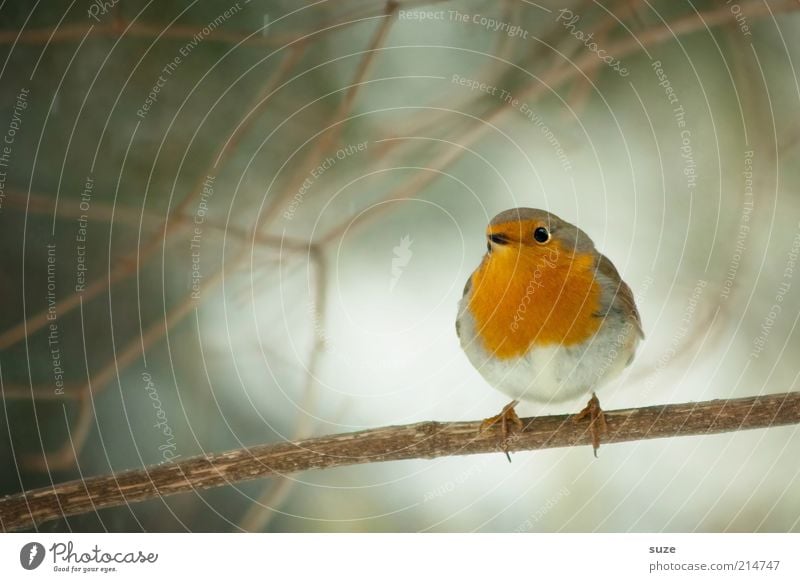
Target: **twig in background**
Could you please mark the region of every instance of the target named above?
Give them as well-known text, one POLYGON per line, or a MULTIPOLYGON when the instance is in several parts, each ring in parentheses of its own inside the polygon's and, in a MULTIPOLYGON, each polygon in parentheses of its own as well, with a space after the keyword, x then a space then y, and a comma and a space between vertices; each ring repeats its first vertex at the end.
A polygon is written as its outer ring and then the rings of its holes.
MULTIPOLYGON (((367 77, 378 49, 384 43, 395 20, 396 2, 389 2, 386 9, 386 17, 379 25, 357 67, 353 79, 325 133, 317 140, 301 166, 301 170, 291 174, 289 181, 265 212, 261 226, 256 232, 266 229, 279 214, 284 201, 291 196, 302 183, 309 170, 318 164, 318 157, 328 154, 333 148, 343 128, 343 123, 353 108, 357 94, 367 77)), ((316 375, 325 339, 315 330, 318 322, 324 320, 327 272, 323 251, 316 244, 310 248, 309 257, 315 267, 316 277, 315 309, 312 347, 306 372, 306 384, 302 403, 297 412, 297 422, 293 438, 300 439, 310 434, 313 424, 309 410, 316 397, 316 375)), ((246 531, 262 531, 273 515, 272 509, 287 498, 294 482, 288 479, 283 479, 275 484, 268 484, 256 502, 241 520, 240 527, 246 531)))
POLYGON ((78 416, 74 421, 70 421, 68 417, 69 412, 66 404, 62 404, 66 424, 69 436, 63 446, 50 453, 40 455, 29 453, 22 457, 21 463, 26 469, 50 472, 69 468, 74 462, 75 456, 84 446, 90 432, 94 415, 94 407, 87 389, 82 389, 78 398, 78 416))
POLYGON ((284 203, 296 193, 311 170, 319 164, 319 160, 332 149, 343 129, 344 121, 352 110, 357 95, 366 79, 376 55, 388 35, 392 25, 395 21, 395 12, 398 5, 394 2, 389 2, 387 6, 385 17, 380 23, 363 55, 358 64, 354 77, 336 111, 325 130, 314 143, 311 149, 297 169, 292 171, 289 175, 288 182, 282 186, 281 190, 270 203, 261 219, 261 225, 257 228, 259 232, 266 230, 280 213, 284 203))
MULTIPOLYGON (((78 307, 83 299, 85 303, 96 297, 106 289, 134 275, 139 269, 141 264, 149 260, 162 247, 162 243, 191 228, 191 222, 187 222, 182 216, 192 203, 197 201, 203 190, 203 184, 211 170, 221 159, 223 163, 228 159, 230 149, 225 147, 228 141, 220 144, 219 152, 210 159, 214 160, 200 176, 194 188, 163 221, 159 233, 151 235, 145 245, 117 260, 117 266, 104 276, 99 277, 87 285, 83 291, 76 291, 57 302, 58 313, 62 316, 78 307)), ((48 309, 46 308, 0 334, 0 350, 6 349, 48 324, 48 309)), ((301 45, 287 52, 282 62, 275 71, 267 80, 264 88, 277 87, 280 81, 288 72, 286 63, 297 63, 298 53, 305 45, 301 45)), ((236 130, 241 135, 257 116, 250 115, 245 126, 237 126, 236 130)), ((253 107, 262 107, 266 101, 261 97, 263 90, 258 93, 259 99, 253 107)))
MULTIPOLYGON (((325 345, 325 337, 316 327, 325 325, 327 306, 327 269, 324 253, 315 247, 309 257, 314 268, 315 299, 312 326, 313 339, 306 370, 306 382, 303 392, 303 396, 297 408, 296 423, 291 440, 300 440, 310 436, 314 428, 313 411, 318 395, 316 388, 320 362, 325 345)), ((239 525, 242 530, 252 532, 263 531, 275 514, 274 510, 287 499, 296 481, 285 477, 273 483, 268 483, 256 501, 245 514, 239 525)))
MULTIPOLYGON (((162 26, 119 18, 111 21, 107 24, 68 24, 57 27, 48 27, 24 30, 0 30, 0 44, 22 44, 43 45, 80 40, 90 31, 97 37, 106 37, 117 38, 127 29, 127 36, 132 37, 155 38, 159 36, 166 39, 181 40, 191 40, 203 34, 202 27, 187 25, 174 25, 165 30, 162 26)), ((274 33, 264 36, 260 29, 253 32, 230 32, 222 30, 216 30, 213 35, 207 37, 209 41, 260 47, 280 47, 308 40, 309 33, 289 34, 274 33)), ((318 36, 340 32, 353 25, 381 15, 400 4, 394 0, 370 3, 346 13, 341 13, 337 18, 319 25, 313 35, 318 36)), ((401 5, 406 9, 421 6, 442 3, 447 0, 404 0, 401 5)))
MULTIPOLYGON (((515 112, 508 103, 503 102, 481 117, 470 129, 448 136, 446 140, 459 144, 458 148, 451 147, 426 165, 427 173, 414 176, 405 184, 391 191, 382 201, 389 201, 410 197, 429 185, 447 168, 458 160, 465 150, 489 132, 504 114, 515 112)), ((703 12, 682 16, 665 25, 657 25, 649 28, 633 39, 628 38, 612 43, 606 51, 620 58, 635 53, 643 47, 648 47, 662 43, 681 35, 689 34, 706 28, 736 22, 728 6, 721 6, 703 12)), ((581 76, 586 77, 604 64, 591 52, 573 62, 560 66, 555 65, 541 74, 526 86, 513 93, 519 100, 528 100, 530 105, 549 90, 553 90, 567 82, 581 76)), ((800 8, 795 0, 786 0, 768 6, 756 1, 741 4, 742 12, 752 19, 769 16, 774 13, 795 11, 800 8)), ((330 243, 356 224, 362 226, 383 214, 379 210, 361 216, 359 220, 351 223, 349 219, 332 228, 318 242, 323 245, 330 243)))
MULTIPOLYGON (((57 304, 59 314, 63 315, 97 295, 102 291, 138 272, 142 262, 148 260, 162 245, 175 240, 176 234, 192 224, 182 219, 190 204, 202 193, 204 179, 217 164, 224 164, 229 158, 233 147, 227 146, 237 144, 242 134, 247 131, 256 118, 255 110, 262 108, 267 101, 264 97, 265 93, 270 94, 298 61, 305 45, 299 44, 287 52, 281 64, 267 80, 245 118, 235 129, 230 139, 222 143, 214 160, 191 193, 182 200, 171 214, 182 218, 170 222, 170 214, 160 227, 160 235, 153 235, 144 247, 118 261, 119 266, 108 273, 107 277, 97 279, 88 285, 83 292, 75 292, 57 304)), ((132 338, 120 353, 115 353, 113 359, 87 382, 81 390, 81 412, 75 436, 55 451, 43 453, 42 457, 30 455, 26 457, 25 464, 31 468, 63 469, 72 465, 84 445, 89 432, 93 406, 88 406, 88 400, 103 390, 120 372, 137 359, 166 334, 169 328, 179 322, 196 308, 199 301, 188 295, 165 315, 164 319, 153 324, 139 337, 132 338)), ((0 335, 0 350, 13 344, 45 325, 48 321, 48 309, 0 335)), ((222 281, 224 271, 224 267, 203 281, 204 298, 208 295, 207 290, 214 287, 222 281)))

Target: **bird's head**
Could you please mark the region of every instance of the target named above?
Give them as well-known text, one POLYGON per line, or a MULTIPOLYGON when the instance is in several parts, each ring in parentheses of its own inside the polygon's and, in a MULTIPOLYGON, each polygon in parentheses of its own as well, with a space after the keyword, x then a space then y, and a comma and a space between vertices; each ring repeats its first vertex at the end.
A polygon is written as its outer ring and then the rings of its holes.
POLYGON ((503 212, 494 217, 489 224, 486 231, 487 241, 487 260, 499 261, 522 266, 527 263, 544 261, 554 267, 571 265, 576 257, 592 255, 595 247, 588 235, 575 226, 544 210, 528 208, 514 208, 503 212))

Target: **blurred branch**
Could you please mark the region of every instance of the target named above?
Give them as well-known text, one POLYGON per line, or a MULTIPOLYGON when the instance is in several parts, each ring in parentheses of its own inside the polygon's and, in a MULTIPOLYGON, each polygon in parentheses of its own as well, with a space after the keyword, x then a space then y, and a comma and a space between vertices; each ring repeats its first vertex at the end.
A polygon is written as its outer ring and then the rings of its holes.
MULTIPOLYGON (((297 408, 297 419, 292 436, 292 440, 304 439, 311 435, 314 428, 314 415, 312 411, 318 397, 317 382, 318 369, 325 346, 325 335, 322 327, 325 321, 327 308, 327 265, 323 251, 316 247, 309 255, 314 271, 315 296, 314 311, 312 315, 312 327, 313 339, 306 371, 306 381, 301 400, 297 408)), ((246 512, 239 525, 242 530, 250 532, 263 531, 275 513, 274 509, 282 504, 289 494, 297 481, 283 477, 276 482, 269 482, 257 500, 246 512)))
MULTIPOLYGON (((157 38, 180 40, 190 40, 202 33, 203 26, 175 25, 165 28, 159 24, 152 24, 116 18, 105 24, 67 24, 60 26, 22 30, 10 29, 0 30, 0 44, 21 44, 44 45, 61 42, 79 41, 89 30, 97 37, 105 37, 116 38, 124 34, 130 37, 157 38)), ((404 9, 441 3, 447 0, 405 0, 401 3, 394 0, 388 0, 384 2, 375 2, 363 7, 359 7, 349 12, 342 12, 337 18, 319 24, 313 33, 303 32, 296 34, 278 33, 262 34, 263 27, 255 30, 238 32, 234 31, 215 30, 213 35, 207 37, 209 41, 260 47, 280 47, 307 40, 312 36, 333 33, 385 13, 390 8, 402 5, 404 9)))
MULTIPOLYGON (((382 202, 414 196, 439 177, 480 139, 495 129, 499 119, 504 115, 516 111, 510 104, 504 101, 476 119, 475 125, 465 131, 461 128, 450 137, 450 147, 427 164, 422 175, 416 175, 381 199, 382 202)), ((606 51, 620 59, 652 46, 695 32, 731 23, 735 23, 736 19, 726 4, 701 12, 694 12, 665 23, 647 28, 630 37, 609 44, 606 51)), ((530 83, 512 92, 519 100, 528 100, 529 106, 543 94, 573 80, 587 83, 594 88, 592 77, 604 63, 591 52, 586 52, 582 57, 569 60, 560 66, 556 63, 537 76, 528 72, 533 79, 530 83)), ((742 14, 755 19, 800 9, 799 0, 786 0, 767 5, 759 1, 741 3, 742 14)), ((425 116, 423 123, 411 125, 405 135, 411 136, 426 135, 434 128, 446 125, 444 121, 454 114, 449 108, 443 106, 437 113, 425 116)), ((353 222, 348 218, 332 228, 316 242, 322 245, 330 243, 356 224, 371 222, 384 213, 378 211, 362 214, 358 221, 353 222)), ((384 156, 393 148, 390 144, 407 144, 408 149, 415 152, 419 146, 414 139, 406 140, 396 135, 378 143, 380 155, 384 156)), ((611 13, 598 22, 599 31, 616 21, 611 13)), ((539 49, 531 52, 538 59, 542 54, 539 49)), ((540 42, 546 47, 552 39, 546 38, 540 42)), ((382 205, 385 210, 390 205, 382 205)))
MULTIPOLYGON (((114 474, 73 481, 0 498, 0 529, 5 531, 34 527, 45 521, 180 493, 201 490, 269 476, 278 476, 302 471, 379 462, 499 452, 505 443, 510 451, 517 451, 589 445, 591 441, 587 422, 574 422, 571 415, 524 418, 524 429, 514 433, 503 443, 497 430, 479 431, 481 421, 459 422, 430 422, 386 427, 279 444, 262 445, 114 474)), ((780 394, 619 410, 606 412, 608 430, 603 442, 611 443, 694 435, 704 435, 800 423, 800 391, 780 394)))
MULTIPOLYGON (((139 265, 137 261, 143 261, 153 255, 160 246, 162 239, 156 236, 151 236, 146 245, 143 245, 137 254, 127 255, 117 260, 116 266, 102 276, 87 284, 84 290, 80 292, 76 291, 57 301, 56 307, 59 317, 63 316, 77 308, 81 304, 81 300, 88 301, 98 296, 101 292, 136 273, 139 265)), ((0 333, 0 350, 4 350, 30 336, 36 331, 44 327, 48 322, 48 308, 44 307, 41 311, 12 327, 0 333)), ((188 228, 187 224, 181 223, 181 228, 188 228)))
MULTIPOLYGON (((320 156, 333 149, 344 126, 343 122, 352 110, 358 92, 368 76, 379 48, 384 44, 394 22, 398 3, 391 0, 385 4, 385 17, 374 33, 367 48, 357 66, 353 79, 328 126, 328 131, 323 134, 305 158, 305 171, 296 171, 263 216, 263 227, 270 224, 280 211, 282 202, 292 195, 302 183, 307 172, 317 164, 320 156)), ((324 318, 326 299, 326 266, 323 252, 317 245, 309 246, 309 257, 316 273, 315 310, 313 318, 313 339, 306 375, 306 384, 301 405, 298 411, 298 421, 293 434, 294 439, 304 438, 312 429, 312 417, 308 411, 316 397, 317 370, 324 344, 324 337, 316 328, 324 318)), ((288 479, 282 479, 277 483, 268 485, 242 519, 240 527, 246 531, 262 531, 273 514, 271 509, 282 502, 288 495, 294 482, 288 479)), ((256 237, 261 231, 256 227, 256 237)))
POLYGON ((344 97, 324 131, 304 159, 303 163, 295 170, 290 173, 289 180, 271 203, 265 212, 262 221, 261 229, 266 229, 281 212, 283 204, 297 192, 311 170, 319 163, 319 159, 332 149, 343 129, 345 120, 353 108, 357 94, 365 82, 374 61, 375 56, 384 43, 395 20, 394 16, 398 5, 395 1, 386 2, 385 16, 374 33, 368 46, 358 64, 352 81, 346 91, 344 97))
MULTIPOLYGON (((534 80, 516 90, 506 87, 518 100, 528 100, 528 106, 543 94, 549 91, 555 92, 559 86, 574 80, 588 84, 595 89, 592 79, 605 63, 589 51, 575 51, 578 46, 573 42, 564 47, 552 46, 566 35, 554 34, 540 38, 532 37, 541 43, 530 52, 531 58, 513 67, 524 72, 534 80), (538 72, 537 64, 556 51, 563 53, 556 55, 557 60, 542 72, 538 72)), ((641 30, 609 44, 606 48, 607 53, 621 59, 653 46, 693 33, 736 22, 736 17, 731 11, 729 5, 724 4, 704 11, 691 13, 641 30)), ((742 14, 754 20, 800 9, 799 0, 783 0, 768 4, 757 0, 740 4, 742 14)), ((462 145, 471 145, 492 129, 498 118, 507 113, 514 113, 515 109, 506 102, 502 102, 480 118, 484 123, 479 123, 469 132, 461 134, 457 141, 462 145)), ((438 112, 419 117, 420 121, 409 124, 405 131, 405 135, 417 135, 430 132, 445 125, 445 119, 453 115, 443 103, 438 112)), ((596 37, 610 26, 619 23, 614 14, 605 11, 603 16, 592 29, 596 37)), ((573 10, 579 13, 589 2, 573 10)), ((388 150, 390 141, 382 151, 388 150)))
MULTIPOLYGON (((603 11, 603 15, 597 24, 593 27, 594 37, 599 46, 604 46, 614 29, 624 25, 622 20, 631 17, 639 0, 619 0, 610 10, 599 3, 595 4, 603 11)), ((566 99, 570 107, 563 112, 566 119, 570 119, 575 115, 580 115, 588 102, 600 71, 599 67, 589 71, 585 77, 577 77, 566 99)), ((575 56, 573 43, 573 52, 569 56, 570 60, 575 56)))
MULTIPOLYGON (((207 175, 218 171, 219 167, 227 161, 243 136, 257 118, 256 113, 265 106, 283 78, 295 67, 305 50, 305 43, 298 42, 285 55, 276 71, 270 75, 243 117, 228 139, 221 143, 208 168, 200 175, 194 188, 163 221, 160 236, 151 236, 148 243, 136 254, 136 260, 121 260, 119 267, 109 273, 107 278, 94 281, 81 293, 74 293, 58 303, 59 314, 63 314, 80 305, 82 299, 90 299, 113 284, 138 272, 142 263, 150 258, 161 245, 174 238, 175 233, 192 226, 185 218, 191 204, 200 196, 207 175)), ((198 301, 187 295, 165 315, 164 319, 151 325, 140 338, 134 338, 106 365, 84 386, 80 421, 78 447, 72 441, 32 462, 36 467, 65 468, 72 464, 79 453, 88 433, 86 420, 86 400, 102 390, 123 369, 132 363, 164 336, 169 330, 197 308, 198 301)), ((373 58, 375 46, 381 45, 387 35, 397 4, 389 1, 384 8, 388 18, 379 26, 371 43, 371 50, 365 54, 357 69, 356 80, 360 83, 366 76, 373 58)), ((0 349, 12 345, 47 323, 47 309, 0 335, 0 349)), ((205 295, 224 280, 224 267, 204 281, 201 292, 205 295)), ((349 89, 336 117, 344 118, 351 108, 357 91, 357 87, 349 89)), ((246 265, 247 253, 244 249, 231 264, 233 270, 246 265)), ((291 240, 285 246, 306 249, 311 253, 316 253, 314 246, 303 242, 293 245, 291 240)), ((334 142, 335 134, 322 141, 326 149, 334 142)), ((269 237, 252 230, 252 241, 269 237)), ((282 248, 285 240, 272 236, 272 242, 282 248)), ((110 220, 116 220, 113 211, 110 220)))
MULTIPOLYGON (((240 227, 230 223, 222 223, 206 216, 203 223, 204 231, 222 236, 223 235, 260 246, 287 251, 309 251, 310 245, 305 240, 287 236, 279 236, 262 233, 253 234, 250 229, 240 227)), ((97 222, 101 221, 138 227, 141 226, 162 228, 165 217, 153 211, 143 209, 139 210, 119 204, 115 205, 97 201, 92 201, 90 220, 97 222)), ((54 210, 55 198, 47 195, 35 193, 28 193, 8 186, 5 191, 8 196, 4 201, 4 207, 33 214, 52 214, 54 210)), ((56 219, 79 219, 86 213, 76 206, 60 205, 56 219)), ((194 216, 186 214, 175 214, 169 220, 183 224, 188 230, 194 223, 194 216)))
MULTIPOLYGON (((668 22, 662 20, 663 24, 647 28, 623 39, 609 44, 606 52, 619 59, 636 53, 649 47, 696 32, 735 22, 736 18, 728 5, 726 4, 701 12, 693 12, 668 22)), ((553 67, 516 95, 520 98, 532 98, 566 81, 581 76, 588 81, 590 72, 601 67, 605 64, 592 53, 587 51, 579 58, 566 63, 560 68, 553 67)), ((800 10, 799 0, 784 0, 768 4, 760 1, 744 2, 740 5, 742 14, 753 19, 771 16, 778 13, 800 10)), ((486 118, 490 119, 498 113, 512 109, 505 103, 486 118)))
MULTIPOLYGON (((206 176, 227 161, 243 136, 257 118, 256 113, 262 109, 280 82, 297 63, 306 47, 300 43, 288 51, 275 72, 267 78, 253 103, 227 140, 223 142, 193 189, 166 218, 158 217, 161 236, 150 236, 147 243, 134 254, 123 257, 107 275, 91 282, 83 292, 76 292, 58 302, 58 312, 62 316, 117 283, 128 278, 140 270, 141 264, 149 260, 162 245, 176 239, 175 235, 193 226, 193 218, 187 215, 190 204, 200 196, 206 176)), ((133 339, 108 363, 79 389, 72 389, 63 396, 80 398, 79 417, 71 430, 71 438, 56 450, 26 457, 24 461, 29 468, 49 471, 69 468, 80 453, 90 432, 93 409, 91 399, 109 383, 112 379, 164 336, 170 328, 195 310, 200 302, 188 296, 167 313, 163 319, 153 324, 139 337, 133 339)), ((266 244, 273 247, 287 250, 310 249, 309 245, 302 241, 286 240, 256 233, 250 235, 242 229, 227 225, 223 227, 209 220, 205 222, 209 229, 228 233, 245 241, 250 238, 253 244, 266 244)), ((0 350, 9 347, 44 326, 48 322, 46 309, 0 334, 0 350)), ((145 218, 155 218, 144 210, 138 215, 124 208, 120 214, 116 207, 107 208, 97 202, 93 210, 109 221, 129 219, 141 228, 145 218)), ((16 387, 3 397, 39 398, 53 391, 38 389, 20 389, 16 387)), ((202 289, 207 292, 222 281, 224 270, 220 270, 204 282, 202 289)), ((41 210, 46 207, 45 201, 34 198, 34 205, 30 206, 31 197, 26 197, 25 210, 41 210)))
MULTIPOLYGON (((128 342, 120 352, 115 352, 113 359, 94 375, 76 392, 70 392, 82 400, 82 411, 78 433, 82 437, 66 443, 59 449, 44 454, 43 459, 29 457, 25 462, 35 468, 47 467, 51 470, 68 468, 75 461, 88 435, 89 425, 85 415, 93 411, 93 407, 86 410, 86 402, 104 389, 111 380, 164 337, 170 329, 179 323, 188 315, 194 312, 207 297, 212 290, 224 281, 225 271, 224 267, 203 280, 197 299, 190 294, 183 297, 179 303, 166 312, 163 320, 159 320, 149 326, 140 337, 135 337, 128 342)), ((232 264, 231 270, 236 270, 245 264, 248 253, 242 250, 232 264)), ((33 390, 34 396, 44 393, 43 389, 33 390)), ((315 247, 309 247, 312 254, 316 252, 315 247)))
POLYGON ((88 391, 84 390, 79 397, 79 405, 77 418, 70 423, 65 406, 65 420, 67 424, 69 433, 65 443, 62 447, 51 453, 36 454, 32 453, 25 455, 22 460, 24 466, 28 469, 50 472, 67 469, 73 464, 75 457, 82 449, 91 430, 94 408, 88 391))
MULTIPOLYGON (((189 294, 183 297, 179 303, 167 312, 162 320, 158 320, 147 328, 140 337, 133 337, 120 352, 115 352, 111 361, 89 379, 81 391, 89 397, 83 397, 82 401, 88 400, 104 389, 118 375, 166 335, 168 330, 181 321, 189 314, 193 312, 208 295, 208 291, 221 283, 224 278, 224 268, 217 271, 202 282, 198 299, 189 294)), ((88 432, 88 424, 83 440, 78 441, 80 446, 74 446, 72 442, 67 442, 60 448, 43 454, 43 458, 28 457, 25 462, 32 468, 66 469, 73 464, 82 447, 88 432)), ((87 412, 82 408, 87 414, 93 411, 93 407, 87 412)), ((82 414, 81 421, 85 420, 82 414)))
POLYGON ((75 400, 82 398, 85 393, 85 388, 83 384, 79 383, 70 383, 64 385, 62 393, 56 393, 52 386, 43 386, 15 384, 8 384, 0 385, 0 400, 23 399, 29 399, 54 401, 75 400))
MULTIPOLYGON (((103 291, 137 273, 140 269, 141 265, 150 259, 162 245, 174 238, 176 234, 193 227, 191 220, 187 221, 184 216, 192 203, 197 201, 202 193, 204 182, 209 174, 218 172, 219 165, 228 159, 233 148, 228 147, 229 142, 249 128, 257 117, 254 111, 263 108, 268 99, 262 96, 274 92, 281 81, 296 63, 305 46, 302 42, 287 52, 277 69, 267 78, 263 88, 252 106, 245 109, 246 113, 245 117, 235 128, 231 137, 220 145, 216 154, 205 170, 199 177, 197 183, 193 189, 161 223, 160 236, 151 235, 146 244, 116 261, 117 266, 104 275, 87 284, 83 291, 77 291, 57 301, 57 313, 62 316, 78 307, 82 300, 86 302, 96 297, 103 291)), ((0 350, 6 349, 48 324, 48 307, 12 327, 0 333, 0 350)), ((116 216, 112 211, 111 220, 115 220, 116 216)))
MULTIPOLYGON (((441 176, 446 174, 447 168, 459 160, 463 153, 471 150, 460 142, 456 143, 445 140, 430 140, 447 143, 450 147, 444 150, 423 167, 415 168, 421 171, 416 172, 407 180, 381 198, 381 202, 387 202, 412 198, 441 176)), ((330 244, 341 236, 347 231, 383 216, 392 206, 388 204, 374 204, 371 212, 361 214, 354 218, 349 217, 329 229, 315 244, 322 246, 330 244)), ((423 139, 429 139, 420 137, 410 137, 405 140, 417 144, 423 139)), ((404 140, 403 138, 386 138, 390 140, 404 140)))

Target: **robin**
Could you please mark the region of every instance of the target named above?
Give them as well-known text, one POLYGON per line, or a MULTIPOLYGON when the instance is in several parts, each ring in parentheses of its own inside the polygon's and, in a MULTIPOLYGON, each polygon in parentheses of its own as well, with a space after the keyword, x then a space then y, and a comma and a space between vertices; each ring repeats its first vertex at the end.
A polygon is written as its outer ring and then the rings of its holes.
POLYGON ((499 414, 483 421, 481 431, 500 422, 507 457, 507 438, 510 427, 523 428, 515 409, 520 400, 556 403, 591 394, 588 405, 572 419, 576 421, 588 419, 595 457, 606 426, 605 418, 595 391, 620 373, 633 359, 638 343, 644 337, 639 314, 631 291, 609 259, 596 250, 590 237, 579 228, 544 210, 516 207, 493 217, 487 228, 487 251, 480 264, 467 281, 459 307, 456 329, 462 347, 468 358, 489 384, 514 399, 499 414))

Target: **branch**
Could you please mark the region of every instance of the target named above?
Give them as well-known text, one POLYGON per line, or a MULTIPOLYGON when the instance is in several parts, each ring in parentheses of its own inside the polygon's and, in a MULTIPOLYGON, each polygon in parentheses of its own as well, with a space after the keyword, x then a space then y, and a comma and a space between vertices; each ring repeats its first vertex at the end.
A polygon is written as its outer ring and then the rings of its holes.
MULTIPOLYGON (((44 521, 179 493, 210 488, 263 477, 283 475, 302 471, 387 461, 499 452, 503 445, 495 429, 479 433, 480 421, 466 422, 429 422, 380 428, 270 445, 260 445, 250 448, 190 458, 180 462, 156 465, 137 470, 73 481, 0 498, 0 530, 6 531, 35 526, 44 521)), ((618 410, 606 413, 608 430, 603 442, 611 443, 681 436, 711 434, 800 423, 800 391, 782 394, 618 410)), ((525 428, 507 439, 508 450, 517 451, 589 445, 591 440, 586 422, 572 422, 572 415, 524 418, 525 428)))
MULTIPOLYGON (((304 45, 286 53, 277 69, 267 77, 266 83, 260 92, 256 103, 247 109, 245 118, 236 126, 230 138, 222 144, 204 172, 199 175, 193 190, 176 205, 162 220, 159 234, 150 236, 147 242, 116 261, 117 265, 103 276, 89 283, 83 291, 76 291, 57 301, 58 316, 63 316, 94 298, 107 289, 139 272, 142 265, 155 255, 157 251, 180 234, 193 227, 193 218, 187 221, 184 215, 190 206, 198 201, 202 193, 204 181, 209 174, 218 174, 220 166, 229 158, 233 149, 227 146, 250 127, 256 118, 254 112, 265 105, 268 99, 263 95, 271 93, 294 65, 304 49, 304 45)), ((48 324, 48 309, 45 308, 38 313, 0 333, 0 350, 4 350, 21 341, 48 324)), ((112 206, 111 221, 116 221, 112 206)))
MULTIPOLYGON (((0 44, 22 44, 45 45, 66 42, 75 42, 89 32, 97 37, 118 38, 124 34, 130 38, 144 38, 149 39, 158 37, 175 40, 190 40, 203 33, 201 27, 186 25, 175 25, 165 28, 159 23, 149 23, 121 18, 104 24, 98 25, 91 22, 70 24, 53 27, 18 29, 0 29, 0 44)), ((233 31, 217 29, 214 34, 204 37, 207 41, 259 47, 283 47, 302 41, 308 40, 310 36, 320 38, 328 34, 345 31, 350 27, 380 15, 399 3, 390 0, 385 2, 377 2, 357 7, 330 20, 319 24, 313 32, 263 34, 263 27, 248 31, 233 31)), ((442 3, 446 0, 405 0, 402 4, 405 9, 442 3)))
MULTIPOLYGON (((305 385, 296 413, 297 419, 291 436, 292 440, 308 438, 313 433, 315 421, 314 410, 318 396, 318 371, 325 345, 325 336, 319 330, 318 326, 324 326, 327 308, 327 264, 324 253, 317 247, 309 255, 314 273, 314 297, 312 325, 312 332, 314 337, 305 371, 305 385)), ((240 522, 239 529, 251 532, 262 531, 276 513, 274 509, 286 499, 298 481, 284 478, 274 482, 270 482, 255 502, 250 507, 240 522)))

